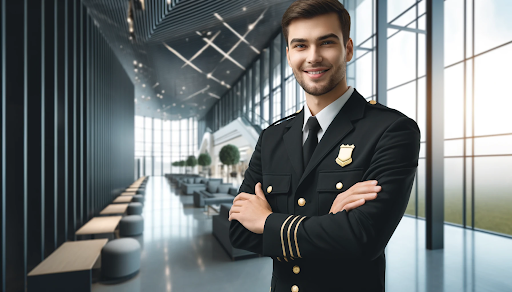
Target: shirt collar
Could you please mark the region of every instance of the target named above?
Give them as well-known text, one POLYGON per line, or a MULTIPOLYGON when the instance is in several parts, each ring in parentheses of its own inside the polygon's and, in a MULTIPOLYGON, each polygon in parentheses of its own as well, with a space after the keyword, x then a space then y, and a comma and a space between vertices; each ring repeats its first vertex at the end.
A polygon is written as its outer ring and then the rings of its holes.
MULTIPOLYGON (((319 112, 316 116, 322 131, 326 132, 326 130, 347 101, 350 97, 354 91, 354 87, 349 87, 345 93, 333 102, 319 112)), ((312 115, 309 108, 305 102, 304 109, 304 118, 302 131, 309 130, 305 128, 308 120, 312 115)))

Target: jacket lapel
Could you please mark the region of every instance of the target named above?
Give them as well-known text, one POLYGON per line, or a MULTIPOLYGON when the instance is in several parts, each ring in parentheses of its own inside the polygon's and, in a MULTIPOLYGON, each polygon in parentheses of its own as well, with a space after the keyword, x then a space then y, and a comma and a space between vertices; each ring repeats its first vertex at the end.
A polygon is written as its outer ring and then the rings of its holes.
POLYGON ((299 186, 310 173, 324 158, 335 146, 339 146, 342 139, 354 128, 352 122, 363 117, 366 104, 366 101, 355 89, 353 93, 350 97, 327 129, 322 138, 319 142, 311 158, 309 163, 303 173, 299 182, 299 186))
POLYGON ((296 172, 298 177, 301 177, 303 172, 302 143, 302 128, 304 117, 304 111, 302 110, 293 120, 293 121, 286 126, 289 130, 283 135, 283 139, 287 152, 288 156, 293 167, 296 172), (298 144, 301 147, 297 147, 298 144))

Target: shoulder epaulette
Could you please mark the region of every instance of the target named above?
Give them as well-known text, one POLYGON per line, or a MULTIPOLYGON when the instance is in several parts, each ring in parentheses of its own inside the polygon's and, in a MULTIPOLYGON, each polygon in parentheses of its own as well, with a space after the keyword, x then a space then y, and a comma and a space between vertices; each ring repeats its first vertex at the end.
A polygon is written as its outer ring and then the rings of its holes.
POLYGON ((298 115, 302 110, 303 109, 299 110, 295 113, 288 116, 277 121, 276 121, 272 124, 269 126, 273 126, 278 124, 284 121, 286 121, 290 119, 296 117, 294 116, 298 115))

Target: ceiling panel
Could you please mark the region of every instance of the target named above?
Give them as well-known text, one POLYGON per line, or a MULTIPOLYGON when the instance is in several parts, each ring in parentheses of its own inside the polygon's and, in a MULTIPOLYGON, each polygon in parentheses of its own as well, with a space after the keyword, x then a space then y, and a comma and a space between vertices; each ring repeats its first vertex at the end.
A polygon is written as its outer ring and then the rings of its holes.
POLYGON ((116 54, 135 85, 136 114, 167 119, 177 119, 195 116, 201 118, 210 108, 234 83, 279 30, 282 14, 294 0, 237 0, 233 1, 217 0, 134 0, 130 1, 120 0, 84 0, 89 12, 116 54), (131 9, 133 17, 134 32, 130 38, 128 18, 131 9))

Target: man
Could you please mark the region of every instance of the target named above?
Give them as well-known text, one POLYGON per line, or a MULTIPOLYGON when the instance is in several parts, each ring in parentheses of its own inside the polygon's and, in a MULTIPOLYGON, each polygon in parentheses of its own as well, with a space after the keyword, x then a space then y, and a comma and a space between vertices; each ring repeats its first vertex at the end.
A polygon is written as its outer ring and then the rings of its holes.
POLYGON ((283 15, 282 26, 287 46, 287 58, 297 80, 306 93, 306 104, 303 110, 279 123, 270 126, 261 133, 238 195, 234 200, 230 213, 230 239, 233 246, 271 257, 273 261, 271 291, 285 292, 338 291, 385 291, 385 247, 405 212, 417 166, 420 141, 420 134, 416 123, 401 113, 374 102, 369 103, 354 89, 346 85, 346 62, 353 58, 353 41, 349 38, 350 15, 337 0, 300 0, 293 3, 283 15))

